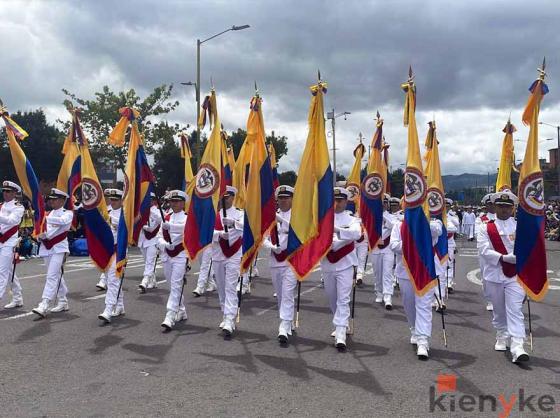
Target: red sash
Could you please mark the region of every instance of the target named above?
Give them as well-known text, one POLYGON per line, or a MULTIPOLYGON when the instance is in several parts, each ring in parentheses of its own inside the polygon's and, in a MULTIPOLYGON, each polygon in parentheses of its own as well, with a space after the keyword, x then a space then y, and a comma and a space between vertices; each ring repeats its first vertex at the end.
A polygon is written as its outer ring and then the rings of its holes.
POLYGON ((488 219, 487 215, 482 215, 481 217, 481 221, 484 223, 488 223, 489 221, 489 217, 488 219))
POLYGON ((326 256, 329 262, 333 264, 337 262, 350 253, 355 249, 354 242, 352 242, 348 244, 335 251, 331 250, 328 252, 326 256))
POLYGON ((19 228, 19 226, 17 225, 15 225, 4 233, 0 233, 0 243, 4 244, 6 242, 14 235, 18 232, 19 228))
MULTIPOLYGON (((152 239, 156 236, 159 231, 160 227, 160 225, 158 225, 152 232, 146 231, 144 231, 144 235, 147 240, 151 240, 152 239)), ((164 231, 164 235, 166 231, 164 231)))
MULTIPOLYGON (((239 238, 231 245, 228 240, 220 238, 219 237, 218 242, 223 253, 227 258, 229 258, 236 254, 241 247, 243 239, 239 238)), ((215 224, 215 229, 219 231, 224 230, 221 220, 221 215, 218 213, 215 224)))
POLYGON ((363 233, 361 236, 356 242, 359 243, 363 242, 365 238, 365 236, 363 233))
MULTIPOLYGON (((504 255, 508 254, 507 250, 504 244, 497 228, 493 220, 487 223, 487 230, 490 241, 495 251, 499 252, 500 254, 504 255)), ((516 268, 515 264, 508 263, 501 261, 502 269, 505 276, 510 278, 516 276, 516 268)))
POLYGON ((167 255, 172 258, 175 257, 185 250, 184 249, 183 243, 178 244, 180 245, 175 246, 175 248, 171 250, 167 249, 166 250, 167 255))
POLYGON ((56 236, 51 239, 46 239, 42 240, 42 244, 49 250, 55 245, 61 242, 67 238, 68 232, 69 231, 66 231, 56 236))
POLYGON ((285 250, 284 249, 281 253, 277 254, 272 251, 271 250, 271 254, 276 258, 277 262, 283 262, 287 259, 288 255, 287 251, 285 250))
POLYGON ((448 232, 447 237, 448 240, 454 238, 454 233, 449 233, 448 232))
POLYGON ((384 249, 385 248, 389 245, 390 241, 390 236, 386 238, 381 242, 383 243, 378 244, 378 248, 380 249, 384 249))

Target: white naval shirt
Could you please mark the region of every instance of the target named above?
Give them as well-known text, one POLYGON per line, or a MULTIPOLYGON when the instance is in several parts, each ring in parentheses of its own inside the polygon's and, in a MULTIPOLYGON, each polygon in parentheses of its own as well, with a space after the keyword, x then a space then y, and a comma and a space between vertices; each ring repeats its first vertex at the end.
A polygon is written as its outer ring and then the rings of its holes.
MULTIPOLYGON (((383 242, 386 238, 390 238, 394 224, 397 220, 397 218, 386 210, 383 211, 382 229, 381 240, 380 244, 383 244, 383 242)), ((382 249, 376 246, 372 251, 372 255, 373 254, 387 253, 391 251, 389 245, 382 249)))
MULTIPOLYGON (((340 232, 335 232, 333 235, 333 241, 331 246, 331 250, 336 251, 360 238, 361 234, 361 223, 359 219, 351 215, 348 211, 346 211, 339 213, 335 213, 334 218, 334 226, 341 228, 340 232)), ((357 266, 358 264, 357 256, 355 251, 355 249, 335 263, 331 263, 326 256, 321 259, 321 271, 328 272, 341 271, 353 266, 357 266)))
MULTIPOLYGON (((24 212, 24 207, 14 199, 3 203, 0 208, 0 233, 4 233, 15 226, 20 226, 24 212)), ((4 244, 0 243, 0 251, 3 247, 12 249, 15 246, 19 236, 19 232, 17 232, 9 238, 4 244)))
POLYGON ((459 231, 460 223, 458 218, 455 214, 451 212, 447 214, 447 233, 449 234, 453 234, 449 239, 448 237, 448 247, 451 248, 455 249, 456 248, 456 244, 455 239, 453 235, 459 231))
MULTIPOLYGON (((287 249, 288 234, 289 230, 289 226, 291 215, 291 209, 285 212, 278 209, 276 213, 277 217, 281 217, 283 221, 279 222, 277 219, 277 226, 279 242, 278 244, 281 250, 283 251, 287 249)), ((287 260, 281 261, 281 262, 276 259, 274 255, 271 250, 269 265, 270 268, 286 267, 288 264, 287 260)), ((270 236, 263 241, 263 246, 270 251, 273 245, 270 236)), ((272 235, 273 231, 270 232, 272 235)))
MULTIPOLYGON (((230 246, 238 239, 242 239, 243 234, 244 214, 243 210, 236 208, 233 206, 226 210, 226 217, 234 220, 234 224, 232 227, 228 227, 228 239, 230 246)), ((213 234, 212 253, 212 259, 215 261, 223 261, 228 259, 223 253, 219 243, 219 236, 226 231, 215 230, 213 234)), ((242 248, 240 247, 236 254, 231 257, 241 257, 242 248)), ((221 218, 223 218, 223 209, 220 209, 219 213, 221 218)))
MULTIPOLYGON (((71 228, 73 217, 73 212, 64 208, 60 208, 49 212, 45 219, 46 227, 46 238, 51 239, 67 231, 71 228)), ((67 237, 60 242, 54 245, 51 249, 47 249, 45 245, 42 243, 39 250, 39 256, 44 257, 59 253, 69 253, 69 247, 67 237)))
POLYGON ((118 208, 120 209, 113 209, 109 210, 109 224, 111 228, 113 235, 115 246, 117 243, 118 227, 122 210, 122 208, 118 208))
MULTIPOLYGON (((187 215, 183 210, 176 213, 172 211, 171 215, 166 215, 166 219, 169 216, 169 220, 164 221, 170 225, 168 231, 171 239, 171 243, 174 247, 170 250, 183 243, 185 225, 187 220, 187 215)), ((158 243, 162 252, 162 261, 166 260, 168 256, 165 250, 167 242, 163 236, 163 226, 158 233, 158 243)), ((173 258, 186 258, 187 256, 186 251, 182 251, 181 253, 173 258)))
MULTIPOLYGON (((477 238, 477 245, 481 261, 484 265, 483 279, 490 282, 501 283, 509 281, 516 280, 516 276, 509 278, 504 275, 500 261, 501 254, 494 249, 488 235, 488 224, 484 224, 477 238)), ((516 222, 514 218, 510 217, 507 221, 496 219, 494 222, 506 249, 508 254, 513 252, 515 242, 516 222)))
POLYGON ((156 205, 152 205, 150 208, 150 213, 149 218, 147 223, 141 230, 139 235, 138 244, 138 248, 143 248, 155 245, 158 243, 157 235, 150 239, 147 239, 145 235, 145 228, 150 232, 152 232, 158 228, 161 224, 162 220, 160 212, 156 205))

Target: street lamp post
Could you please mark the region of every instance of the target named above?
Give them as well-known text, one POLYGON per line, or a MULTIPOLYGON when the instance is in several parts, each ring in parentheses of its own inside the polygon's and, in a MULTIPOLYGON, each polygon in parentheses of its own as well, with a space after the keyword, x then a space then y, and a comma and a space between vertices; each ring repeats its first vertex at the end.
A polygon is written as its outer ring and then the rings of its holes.
POLYGON ((198 121, 200 117, 200 109, 201 105, 200 100, 200 92, 201 88, 200 75, 200 48, 202 44, 206 42, 230 31, 237 31, 249 28, 251 25, 243 25, 239 26, 233 25, 232 27, 203 40, 197 39, 197 77, 195 87, 196 91, 197 115, 197 119, 196 123, 197 129, 197 137, 195 155, 196 153, 196 160, 197 168, 200 161, 200 149, 201 143, 200 132, 200 128, 198 124, 198 121))
POLYGON ((347 119, 347 115, 351 114, 351 112, 344 111, 344 112, 335 115, 335 110, 333 107, 332 111, 327 113, 327 119, 331 120, 332 131, 333 145, 333 187, 337 186, 336 185, 336 177, 337 172, 336 165, 336 149, 335 128, 335 119, 343 115, 345 120, 347 119))
POLYGON ((547 123, 543 122, 539 122, 539 124, 544 125, 545 125, 556 128, 557 132, 557 139, 556 160, 556 164, 558 179, 558 186, 557 195, 559 195, 560 193, 560 157, 560 125, 554 125, 547 123))

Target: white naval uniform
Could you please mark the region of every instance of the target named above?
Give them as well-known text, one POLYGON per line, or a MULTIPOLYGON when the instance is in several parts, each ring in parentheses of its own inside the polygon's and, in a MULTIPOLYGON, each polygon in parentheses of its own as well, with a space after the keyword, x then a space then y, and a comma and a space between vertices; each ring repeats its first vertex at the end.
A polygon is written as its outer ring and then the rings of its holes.
MULTIPOLYGON (((486 279, 485 281, 487 262, 482 256, 479 249, 479 253, 478 257, 482 281, 483 293, 484 298, 488 304, 492 302, 488 294, 486 286, 486 279)), ((487 222, 490 220, 496 220, 496 214, 491 213, 487 213, 486 216, 487 220, 481 219, 482 218, 477 218, 485 228, 487 222)), ((477 240, 478 241, 478 234, 483 228, 478 227, 477 240)), ((478 242, 476 246, 478 247, 478 242)))
POLYGON ((170 290, 166 309, 175 313, 179 311, 187 312, 184 303, 184 298, 181 294, 186 267, 188 261, 186 252, 183 245, 184 230, 187 218, 187 214, 183 211, 169 214, 165 216, 165 222, 170 225, 168 230, 171 241, 169 244, 164 238, 163 225, 159 237, 159 245, 161 253, 161 258, 164 270, 164 274, 170 290))
POLYGON ((462 228, 463 234, 465 234, 469 240, 475 238, 475 229, 476 215, 472 212, 470 213, 468 212, 463 213, 462 228))
MULTIPOLYGON (((238 297, 236 288, 240 273, 240 268, 242 252, 241 245, 236 253, 228 257, 224 253, 219 243, 220 238, 226 231, 215 229, 213 234, 212 255, 213 265, 220 304, 224 318, 228 318, 233 321, 237 313, 238 303, 238 297)), ((227 240, 231 246, 242 238, 243 234, 244 212, 240 209, 233 207, 226 210, 227 218, 234 220, 234 226, 228 227, 227 240)), ((220 217, 223 217, 223 209, 219 211, 220 217)))
MULTIPOLYGON (((18 229, 14 234, 3 243, 0 243, 0 300, 8 288, 11 288, 13 302, 23 303, 21 286, 16 273, 12 282, 11 280, 14 257, 14 248, 18 242, 19 234, 18 229)), ((0 207, 0 234, 6 233, 13 228, 19 227, 24 213, 24 207, 14 200, 3 203, 0 207)))
MULTIPOLYGON (((486 293, 493 305, 493 318, 492 323, 497 332, 497 336, 506 337, 525 338, 525 328, 522 307, 525 296, 525 291, 517 281, 517 276, 509 278, 504 274, 500 260, 501 254, 495 250, 489 238, 488 231, 488 223, 480 231, 477 240, 477 245, 481 259, 485 262, 485 270, 484 281, 486 281, 486 293)), ((501 239, 508 253, 513 253, 516 228, 516 221, 512 217, 505 221, 497 219, 494 221, 501 239)))
POLYGON ((367 260, 368 258, 369 247, 369 243, 367 233, 362 226, 362 234, 359 239, 355 243, 355 249, 358 261, 357 270, 357 279, 363 278, 365 274, 367 260))
MULTIPOLYGON (((122 288, 119 293, 120 281, 121 279, 116 276, 116 256, 115 256, 106 274, 107 288, 105 299, 106 310, 112 310, 116 308, 124 309, 124 292, 122 288), (118 294, 118 300, 116 299, 118 294)), ((117 209, 112 209, 109 213, 109 221, 113 235, 115 246, 116 249, 119 220, 121 215, 122 208, 117 209)))
MULTIPOLYGON (((103 271, 100 275, 99 281, 97 286, 100 286, 105 289, 107 288, 107 274, 104 272, 103 271)), ((109 206, 107 209, 108 211, 108 215, 110 216, 112 209, 113 208, 109 206)), ((113 231, 113 235, 115 236, 115 234, 113 231)), ((115 240, 115 246, 116 244, 116 238, 115 240)))
MULTIPOLYGON (((325 291, 328 297, 331 311, 334 314, 332 323, 336 327, 348 327, 350 315, 350 302, 353 283, 353 279, 354 267, 357 266, 358 260, 354 249, 335 263, 331 263, 326 256, 321 260, 321 270, 324 283, 325 291)), ((335 213, 334 220, 334 226, 341 228, 340 232, 333 233, 333 241, 331 247, 331 251, 337 251, 359 239, 361 232, 360 220, 349 213, 349 212, 345 211, 340 213, 335 213)))
POLYGON ((455 236, 456 233, 459 232, 460 225, 458 217, 451 211, 447 213, 447 226, 448 248, 448 259, 446 275, 448 285, 452 287, 454 284, 453 276, 454 278, 454 263, 456 247, 455 236))
POLYGON ((390 240, 393 225, 396 221, 396 218, 386 210, 383 211, 382 230, 381 241, 376 248, 371 251, 373 268, 375 291, 377 296, 381 297, 385 295, 393 295, 393 270, 394 256, 389 246, 388 240, 390 240))
MULTIPOLYGON (((277 260, 272 250, 270 252, 269 263, 271 278, 276 293, 280 319, 286 321, 293 321, 294 317, 294 294, 297 284, 297 280, 291 268, 286 260, 281 261, 277 260)), ((277 224, 279 253, 285 251, 287 247, 289 224, 291 216, 291 209, 285 212, 277 209, 277 224), (282 222, 278 222, 278 217, 282 217, 282 222)), ((273 247, 270 236, 262 243, 265 248, 270 249, 273 247)))
POLYGON ((198 278, 197 283, 197 288, 200 289, 205 290, 209 288, 215 288, 214 271, 212 259, 212 253, 213 251, 212 246, 207 246, 202 252, 201 258, 198 278))
MULTIPOLYGON (((417 295, 411 282, 403 262, 401 229, 402 221, 398 220, 394 225, 391 235, 390 243, 390 247, 397 257, 395 272, 400 284, 403 305, 412 336, 416 338, 418 344, 429 346, 429 340, 431 336, 432 328, 432 310, 431 306, 434 289, 431 289, 422 296, 417 295)), ((430 221, 430 226, 432 237, 432 246, 437 240, 442 231, 441 222, 430 221)))
MULTIPOLYGON (((67 303, 67 288, 64 277, 61 274, 65 256, 69 251, 68 239, 66 237, 48 249, 45 242, 41 242, 39 250, 39 256, 44 258, 47 271, 45 285, 42 296, 43 302, 46 298, 50 304, 56 297, 59 303, 67 303)), ((46 231, 44 231, 48 240, 55 238, 67 233, 71 227, 73 218, 73 212, 62 208, 50 211, 45 217, 46 231)))
POLYGON ((143 279, 151 279, 147 282, 151 284, 155 283, 155 266, 157 255, 157 247, 158 241, 157 232, 159 229, 162 221, 160 212, 157 205, 151 205, 149 217, 147 224, 143 226, 139 234, 138 245, 142 253, 145 262, 145 266, 143 274, 143 279), (151 234, 156 234, 151 238, 147 238, 146 233, 151 234))

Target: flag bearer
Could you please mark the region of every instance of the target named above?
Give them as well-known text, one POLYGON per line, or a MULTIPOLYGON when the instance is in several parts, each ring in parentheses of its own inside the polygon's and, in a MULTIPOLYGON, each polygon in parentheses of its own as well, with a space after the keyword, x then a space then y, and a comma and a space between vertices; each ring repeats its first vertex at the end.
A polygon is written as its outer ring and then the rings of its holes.
POLYGON ((389 212, 389 204, 390 196, 386 193, 383 200, 383 213, 381 241, 378 243, 377 248, 372 249, 372 261, 374 276, 374 281, 376 297, 375 303, 383 303, 387 310, 392 310, 393 280, 393 269, 394 257, 393 253, 389 247, 391 233, 395 219, 393 215, 389 212))
POLYGON ((157 287, 157 283, 155 271, 156 267, 158 234, 162 220, 155 193, 151 192, 151 204, 149 218, 147 224, 143 226, 139 234, 138 245, 144 258, 145 264, 143 278, 139 286, 141 292, 145 293, 147 289, 155 288, 157 287))

